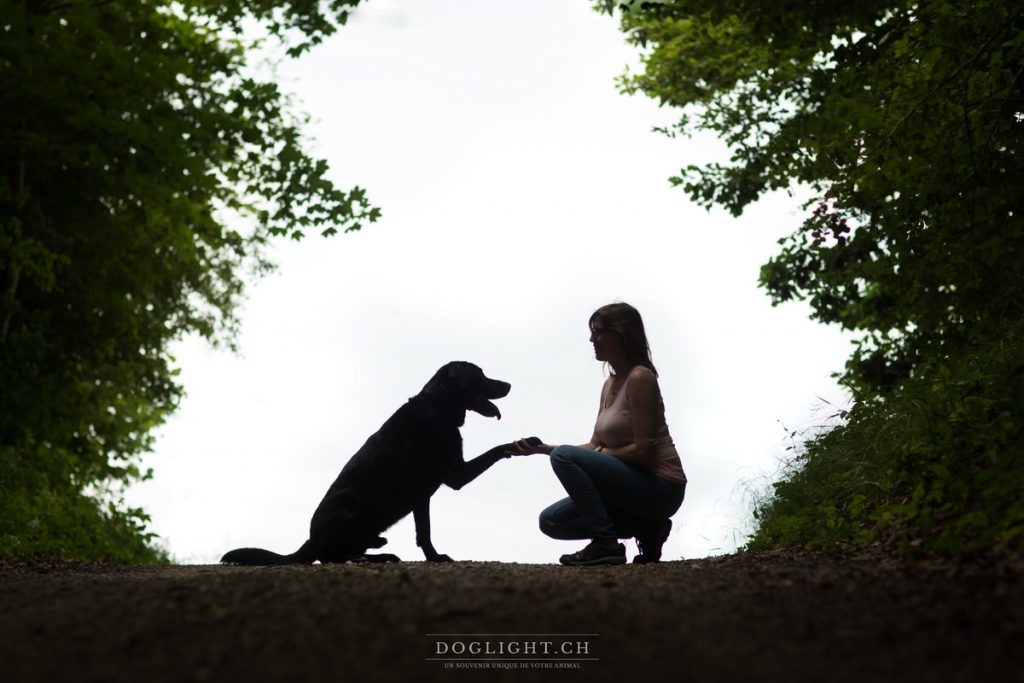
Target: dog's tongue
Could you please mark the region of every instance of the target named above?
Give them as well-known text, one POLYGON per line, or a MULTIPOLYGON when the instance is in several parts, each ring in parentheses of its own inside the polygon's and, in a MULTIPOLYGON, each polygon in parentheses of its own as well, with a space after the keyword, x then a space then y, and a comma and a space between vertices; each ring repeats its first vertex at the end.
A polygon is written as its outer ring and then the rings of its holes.
POLYGON ((470 409, 486 417, 494 417, 500 420, 501 416, 500 412, 497 406, 489 400, 481 398, 478 403, 471 407, 470 409))

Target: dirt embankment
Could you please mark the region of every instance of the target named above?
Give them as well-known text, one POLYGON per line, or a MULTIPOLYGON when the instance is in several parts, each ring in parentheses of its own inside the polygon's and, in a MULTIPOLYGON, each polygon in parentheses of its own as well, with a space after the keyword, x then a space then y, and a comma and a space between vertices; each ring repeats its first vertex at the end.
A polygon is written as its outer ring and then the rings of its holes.
POLYGON ((160 568, 0 564, 0 658, 4 681, 182 681, 529 680, 539 676, 560 680, 787 681, 941 681, 1020 680, 1024 637, 1024 582, 1019 571, 905 564, 878 557, 835 557, 778 551, 640 566, 588 568, 492 563, 299 566, 272 568, 181 566, 160 568))

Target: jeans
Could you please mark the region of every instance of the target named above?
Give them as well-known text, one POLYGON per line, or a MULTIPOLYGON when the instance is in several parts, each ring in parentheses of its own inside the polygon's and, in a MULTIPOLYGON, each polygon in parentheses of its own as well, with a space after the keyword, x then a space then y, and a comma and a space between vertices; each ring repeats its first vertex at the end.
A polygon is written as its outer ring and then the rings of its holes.
POLYGON ((569 496, 551 505, 539 514, 540 531, 553 538, 563 540, 594 538, 628 538, 642 533, 652 522, 670 518, 679 508, 685 495, 685 483, 678 483, 659 477, 643 467, 603 453, 574 446, 561 445, 552 450, 550 461, 553 469, 569 496))

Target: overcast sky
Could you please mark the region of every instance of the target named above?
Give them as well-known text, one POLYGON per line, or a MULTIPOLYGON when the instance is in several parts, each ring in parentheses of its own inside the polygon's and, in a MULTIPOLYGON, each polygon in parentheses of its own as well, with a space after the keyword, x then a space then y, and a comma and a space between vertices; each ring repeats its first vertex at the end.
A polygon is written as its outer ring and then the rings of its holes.
MULTIPOLYGON (((642 97, 619 95, 613 79, 638 60, 611 18, 593 13, 587 0, 369 1, 338 34, 303 58, 281 65, 279 77, 299 108, 312 116, 310 150, 330 162, 333 179, 342 187, 363 186, 384 217, 360 233, 277 243, 271 252, 280 269, 249 288, 237 356, 188 338, 173 349, 188 395, 145 461, 156 477, 131 489, 127 500, 153 514, 152 526, 178 562, 210 563, 235 546, 257 546, 291 553, 306 539, 310 515, 346 460, 447 360, 469 360, 513 386, 498 421, 470 413, 462 431, 467 459, 499 443, 534 434, 551 443, 583 443, 591 435, 605 370, 594 358, 586 322, 595 308, 617 300, 634 304, 644 317, 673 435, 690 482, 664 553, 666 560, 732 552, 750 529, 750 493, 765 489, 791 444, 786 431, 822 424, 846 399, 829 374, 842 368, 850 344, 837 330, 812 323, 803 303, 774 308, 756 284, 759 268, 777 249, 776 241, 801 223, 800 197, 768 195, 739 218, 696 207, 666 180, 686 164, 726 157, 714 139, 670 140, 649 130, 672 121, 676 114, 642 97)), ((444 488, 431 500, 435 548, 459 560, 550 562, 584 544, 549 540, 537 528, 537 513, 564 494, 544 455, 503 460, 460 492, 444 488)), ((386 552, 419 561, 411 516, 386 532, 386 552)))

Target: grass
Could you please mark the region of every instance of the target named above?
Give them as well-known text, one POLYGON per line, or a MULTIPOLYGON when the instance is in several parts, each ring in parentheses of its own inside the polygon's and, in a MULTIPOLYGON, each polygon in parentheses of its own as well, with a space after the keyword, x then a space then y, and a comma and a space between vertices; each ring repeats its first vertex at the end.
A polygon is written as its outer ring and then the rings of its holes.
POLYGON ((798 448, 769 493, 754 503, 755 531, 746 547, 751 550, 792 546, 828 549, 850 544, 860 546, 881 543, 905 553, 917 550, 958 558, 991 553, 1020 553, 1024 548, 1024 388, 1024 326, 1018 323, 989 340, 922 366, 889 397, 855 403, 842 415, 843 422, 820 434, 811 435, 798 448))

